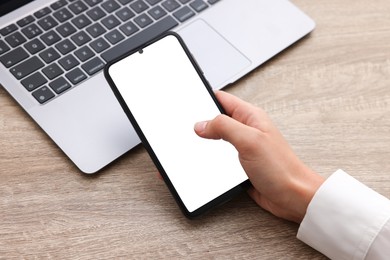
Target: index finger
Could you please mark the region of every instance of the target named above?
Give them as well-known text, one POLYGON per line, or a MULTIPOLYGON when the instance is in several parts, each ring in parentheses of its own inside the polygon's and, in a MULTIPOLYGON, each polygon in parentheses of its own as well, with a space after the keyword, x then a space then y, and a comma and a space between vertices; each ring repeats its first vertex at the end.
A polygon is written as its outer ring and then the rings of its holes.
POLYGON ((224 109, 227 115, 233 118, 242 123, 250 126, 257 127, 259 122, 268 121, 268 117, 265 112, 261 109, 256 107, 249 103, 233 95, 223 91, 216 91, 215 94, 218 100, 224 109))

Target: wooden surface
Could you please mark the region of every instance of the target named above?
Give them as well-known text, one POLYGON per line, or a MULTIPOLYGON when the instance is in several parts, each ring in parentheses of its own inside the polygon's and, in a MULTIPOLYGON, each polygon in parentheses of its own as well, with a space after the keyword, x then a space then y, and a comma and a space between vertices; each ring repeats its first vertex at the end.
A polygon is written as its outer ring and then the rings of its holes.
MULTIPOLYGON (((191 221, 184 218, 164 184, 156 178, 156 170, 144 149, 139 147, 120 158, 97 175, 90 177, 83 175, 23 111, 4 90, 0 89, 0 259, 20 258, 35 259, 49 258, 58 259, 151 258, 188 258, 323 259, 322 255, 296 239, 297 225, 274 217, 256 206, 245 194, 199 219, 191 221)), ((390 198, 390 0, 294 0, 294 2, 317 22, 317 28, 312 34, 226 90, 266 110, 283 133, 301 159, 323 176, 328 176, 340 167, 384 195, 390 198)))

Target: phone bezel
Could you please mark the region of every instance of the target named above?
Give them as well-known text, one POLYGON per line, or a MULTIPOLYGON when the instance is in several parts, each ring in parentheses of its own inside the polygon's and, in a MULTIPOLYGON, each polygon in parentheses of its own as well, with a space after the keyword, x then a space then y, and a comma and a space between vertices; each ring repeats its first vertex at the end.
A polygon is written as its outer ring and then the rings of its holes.
POLYGON ((128 52, 107 64, 104 69, 104 75, 119 103, 133 126, 141 141, 155 165, 159 171, 165 183, 185 216, 190 219, 199 216, 213 208, 230 200, 250 187, 250 183, 249 179, 239 184, 235 187, 218 196, 218 197, 210 201, 199 208, 191 212, 186 207, 164 169, 152 148, 134 116, 131 112, 118 89, 110 76, 109 69, 112 65, 133 54, 142 50, 148 46, 168 36, 173 36, 177 39, 207 90, 221 113, 226 114, 223 108, 218 101, 211 87, 205 77, 202 71, 198 65, 182 39, 179 35, 173 32, 168 32, 163 34, 159 37, 135 49, 128 52))

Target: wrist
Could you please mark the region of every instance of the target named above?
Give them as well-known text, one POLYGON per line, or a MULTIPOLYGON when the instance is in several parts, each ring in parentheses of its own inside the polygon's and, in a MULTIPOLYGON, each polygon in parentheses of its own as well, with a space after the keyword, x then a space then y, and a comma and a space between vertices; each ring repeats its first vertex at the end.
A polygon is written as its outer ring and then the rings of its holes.
POLYGON ((301 223, 306 213, 308 207, 312 199, 317 191, 325 180, 324 178, 312 170, 306 167, 301 171, 300 170, 299 178, 296 178, 291 182, 293 187, 292 188, 293 194, 291 198, 295 201, 291 204, 292 208, 292 215, 293 213, 292 219, 294 222, 301 223))

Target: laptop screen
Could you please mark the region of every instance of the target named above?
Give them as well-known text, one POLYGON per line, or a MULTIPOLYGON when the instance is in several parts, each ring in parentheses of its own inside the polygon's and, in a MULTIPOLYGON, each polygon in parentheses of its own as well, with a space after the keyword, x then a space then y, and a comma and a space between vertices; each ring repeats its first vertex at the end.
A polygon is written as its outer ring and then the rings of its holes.
POLYGON ((32 0, 0 0, 0 16, 1 16, 10 12, 28 3, 34 1, 32 0))

